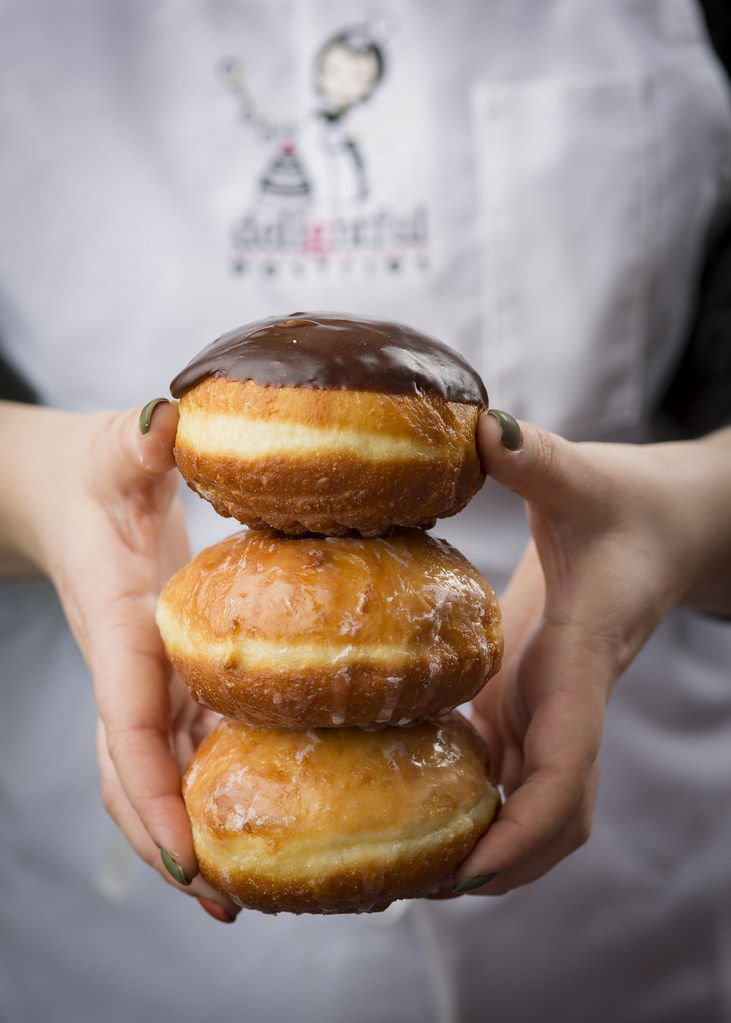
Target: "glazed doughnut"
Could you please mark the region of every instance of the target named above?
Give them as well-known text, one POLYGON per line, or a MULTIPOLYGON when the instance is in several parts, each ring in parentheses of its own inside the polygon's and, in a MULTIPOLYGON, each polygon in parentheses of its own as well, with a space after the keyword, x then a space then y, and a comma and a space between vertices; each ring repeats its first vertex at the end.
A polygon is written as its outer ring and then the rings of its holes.
POLYGON ((500 666, 503 643, 500 612, 495 593, 478 571, 454 547, 418 529, 396 531, 387 537, 291 537, 269 530, 244 530, 202 551, 167 582, 158 601, 157 619, 168 657, 198 701, 225 715, 256 723, 293 728, 357 725, 363 727, 408 722, 440 714, 470 699, 500 666))
POLYGON ((175 459, 188 485, 212 503, 217 512, 253 527, 269 526, 296 535, 304 533, 382 535, 394 525, 430 527, 438 518, 458 513, 482 486, 484 477, 475 446, 475 429, 480 412, 487 408, 487 394, 478 374, 453 350, 423 333, 398 324, 325 313, 296 313, 287 318, 261 320, 223 335, 202 351, 171 383, 171 393, 180 400, 175 459))
POLYGON ((359 729, 283 730, 254 727, 224 718, 200 745, 185 774, 182 791, 192 826, 195 851, 203 878, 242 906, 269 912, 336 913, 380 911, 395 899, 424 896, 450 877, 495 816, 500 802, 498 792, 489 781, 485 747, 471 725, 457 711, 438 721, 368 733, 359 729))

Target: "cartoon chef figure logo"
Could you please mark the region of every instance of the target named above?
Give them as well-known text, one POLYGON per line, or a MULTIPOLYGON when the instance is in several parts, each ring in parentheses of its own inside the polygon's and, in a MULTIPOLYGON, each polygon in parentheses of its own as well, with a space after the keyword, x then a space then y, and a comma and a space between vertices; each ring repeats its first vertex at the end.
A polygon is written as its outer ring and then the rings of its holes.
POLYGON ((323 147, 329 156, 328 165, 335 178, 330 182, 329 193, 333 197, 345 194, 346 182, 351 183, 352 193, 357 199, 364 200, 368 197, 368 184, 365 164, 359 145, 347 130, 347 114, 353 107, 368 100, 374 92, 384 73, 384 60, 380 47, 359 30, 351 30, 337 36, 325 44, 316 61, 316 89, 324 104, 317 113, 323 127, 323 147))
POLYGON ((235 98, 241 118, 264 146, 266 154, 253 188, 249 206, 232 229, 232 267, 237 274, 267 276, 361 270, 397 272, 403 269, 428 268, 428 227, 425 207, 419 205, 396 209, 392 203, 379 202, 369 178, 367 153, 351 128, 352 110, 376 98, 387 71, 383 46, 367 26, 355 26, 336 33, 324 43, 314 59, 314 105, 300 123, 277 122, 266 114, 249 91, 244 67, 239 60, 228 58, 221 67, 222 81, 235 98))

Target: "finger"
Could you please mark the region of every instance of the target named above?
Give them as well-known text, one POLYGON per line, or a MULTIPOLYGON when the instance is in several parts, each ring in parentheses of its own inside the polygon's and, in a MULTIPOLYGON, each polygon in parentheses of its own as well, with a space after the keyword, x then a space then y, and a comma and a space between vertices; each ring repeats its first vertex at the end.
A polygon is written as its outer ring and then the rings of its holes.
POLYGON ((114 628, 95 633, 90 665, 94 679, 99 713, 104 724, 108 750, 127 797, 155 843, 170 853, 187 876, 193 876, 197 871, 189 822, 180 791, 180 771, 172 750, 170 732, 173 710, 170 698, 168 668, 159 634, 154 623, 154 597, 147 601, 135 596, 119 597, 115 604, 114 628))
POLYGON ((461 867, 458 876, 462 880, 495 872, 502 874, 521 866, 541 852, 574 819, 585 802, 593 770, 585 765, 578 756, 578 766, 566 758, 563 763, 548 764, 530 773, 508 798, 495 821, 461 867))
POLYGON ((197 748, 210 731, 217 726, 221 718, 219 714, 193 701, 184 683, 175 674, 173 684, 180 693, 177 703, 173 700, 174 709, 171 727, 171 737, 173 752, 181 772, 186 769, 197 748))
MULTIPOLYGON (((465 861, 472 878, 490 877, 489 881, 483 886, 471 889, 470 894, 495 896, 500 895, 538 879, 587 842, 591 834, 593 809, 596 798, 599 775, 599 764, 598 759, 591 771, 581 800, 575 811, 560 829, 541 847, 514 868, 496 872, 488 871, 487 867, 473 866, 465 861)), ((484 837, 475 847, 471 855, 479 863, 484 837)), ((510 813, 510 799, 505 804, 504 812, 510 813)))
POLYGON ((135 409, 130 412, 132 423, 128 426, 125 419, 125 437, 130 449, 130 454, 138 459, 143 470, 157 475, 174 467, 173 447, 178 423, 178 404, 165 399, 157 399, 143 408, 135 420, 135 409))
POLYGON ((523 653, 542 618, 545 600, 545 585, 543 573, 535 545, 531 540, 527 545, 519 562, 501 598, 500 604, 505 640, 505 649, 500 671, 506 675, 515 673, 523 653))
POLYGON ((97 456, 94 469, 97 483, 97 491, 126 494, 146 490, 153 486, 175 466, 173 451, 178 419, 178 404, 164 400, 156 405, 149 422, 149 429, 143 434, 140 428, 140 409, 130 409, 112 416, 107 420, 94 452, 97 456))
MULTIPOLYGON (((591 816, 583 808, 589 804, 589 777, 582 778, 581 792, 577 792, 573 777, 569 774, 548 769, 531 777, 507 799, 499 815, 457 871, 457 884, 477 878, 499 875, 502 880, 499 890, 504 891, 538 877, 588 838, 591 816)), ((491 886, 491 892, 498 890, 496 886, 491 886)))
POLYGON ((482 736, 488 748, 491 777, 511 791, 522 777, 523 765, 522 734, 516 735, 512 726, 506 728, 505 695, 516 692, 516 676, 523 656, 541 620, 545 597, 545 587, 543 574, 535 547, 531 540, 500 599, 504 644, 504 651, 500 669, 473 699, 471 720, 482 736))
POLYGON ((492 717, 496 699, 503 686, 511 686, 524 652, 541 620, 545 601, 545 585, 543 572, 534 543, 530 540, 500 599, 501 616, 504 639, 504 648, 501 666, 499 670, 472 702, 478 715, 487 718, 492 717))
MULTIPOLYGON (((623 502, 608 466, 615 458, 604 449, 602 461, 594 444, 575 444, 531 424, 521 423, 522 441, 518 450, 508 450, 500 443, 498 423, 488 413, 480 418, 478 433, 482 459, 495 480, 526 500, 528 521, 545 579, 546 596, 545 613, 550 617, 584 623, 599 644, 619 643, 627 624, 625 610, 640 611, 632 577, 642 577, 647 559, 643 534, 638 541, 622 524, 623 502)), ((637 637, 645 637, 658 619, 654 601, 637 622, 627 650, 637 652, 637 637)), ((627 664, 626 655, 617 647, 616 663, 627 664)), ((657 589, 664 595, 665 587, 661 584, 657 589)))
POLYGON ((480 418, 477 429, 477 446, 483 469, 497 482, 528 502, 535 505, 548 515, 576 514, 577 509, 593 497, 593 491, 596 481, 592 465, 580 446, 527 422, 520 421, 521 443, 516 449, 509 449, 502 443, 500 424, 493 414, 485 413, 480 418))
POLYGON ((113 763, 109 755, 103 723, 99 721, 97 732, 97 753, 102 784, 102 794, 105 808, 122 832, 138 856, 161 875, 165 881, 186 894, 205 899, 221 908, 227 918, 234 919, 240 908, 224 895, 211 887, 197 871, 183 882, 175 878, 165 866, 159 849, 152 840, 126 796, 117 776, 113 763))
POLYGON ((160 535, 164 536, 165 542, 161 544, 158 554, 158 589, 160 589, 173 573, 190 560, 191 552, 183 509, 181 502, 176 498, 165 513, 160 528, 160 535))
POLYGON ((168 687, 169 668, 154 617, 163 547, 171 569, 175 559, 185 560, 187 542, 179 507, 170 501, 178 482, 170 471, 178 408, 163 402, 153 415, 147 435, 140 432, 138 409, 111 416, 93 442, 93 475, 95 495, 122 544, 111 545, 108 563, 97 586, 96 601, 80 618, 94 627, 85 627, 81 642, 94 679, 100 717, 104 723, 107 747, 128 800, 157 846, 169 852, 187 877, 197 872, 189 823, 180 792, 180 772, 169 741, 172 709, 168 687), (166 527, 172 531, 161 549, 159 532, 166 527))
POLYGON ((510 794, 497 819, 459 870, 460 879, 514 869, 544 848, 574 817, 585 802, 590 789, 600 746, 603 718, 612 670, 590 638, 580 631, 571 636, 563 626, 544 624, 527 649, 520 668, 521 698, 512 702, 504 712, 506 719, 502 728, 522 740, 523 760, 521 781, 510 794))
POLYGON ((125 794, 108 750, 108 741, 103 723, 100 718, 97 727, 96 741, 97 755, 100 772, 103 802, 106 810, 121 829, 136 852, 143 860, 164 876, 165 880, 176 886, 189 892, 189 885, 198 873, 197 869, 178 881, 163 868, 159 848, 150 838, 149 834, 125 794))

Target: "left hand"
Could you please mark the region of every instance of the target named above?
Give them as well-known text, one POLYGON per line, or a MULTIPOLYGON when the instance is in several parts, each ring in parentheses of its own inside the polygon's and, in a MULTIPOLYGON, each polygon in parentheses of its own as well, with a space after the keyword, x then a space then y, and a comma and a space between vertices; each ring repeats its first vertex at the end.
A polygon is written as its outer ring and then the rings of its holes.
POLYGON ((502 597, 506 649, 503 666, 474 701, 473 722, 487 741, 494 779, 503 785, 507 799, 498 817, 461 866, 458 883, 495 875, 478 893, 499 894, 536 879, 588 839, 599 778, 599 753, 605 708, 614 685, 668 610, 682 600, 725 608, 731 601, 728 567, 731 557, 731 530, 727 525, 731 485, 727 471, 731 434, 728 430, 701 441, 651 445, 572 443, 524 422, 520 447, 512 452, 501 445, 496 418, 485 414, 478 425, 478 445, 488 475, 523 498, 533 538, 502 597))

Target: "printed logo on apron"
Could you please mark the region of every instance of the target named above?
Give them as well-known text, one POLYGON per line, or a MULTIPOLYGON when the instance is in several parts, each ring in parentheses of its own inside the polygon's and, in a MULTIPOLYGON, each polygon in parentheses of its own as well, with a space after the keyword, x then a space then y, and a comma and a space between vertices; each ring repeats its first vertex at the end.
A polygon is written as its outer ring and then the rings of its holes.
POLYGON ((246 145, 254 146, 259 168, 244 195, 244 209, 231 228, 231 267, 236 274, 282 279, 309 275, 378 275, 425 274, 430 266, 429 207, 416 189, 393 189, 393 182, 372 172, 373 150, 380 142, 368 128, 372 121, 353 124, 367 105, 375 116, 387 118, 393 84, 388 67, 393 55, 369 24, 347 26, 326 37, 311 58, 311 95, 305 102, 303 115, 292 120, 278 119, 266 111, 266 97, 253 95, 248 86, 245 62, 233 56, 221 62, 220 80, 235 102, 247 133, 246 145))

